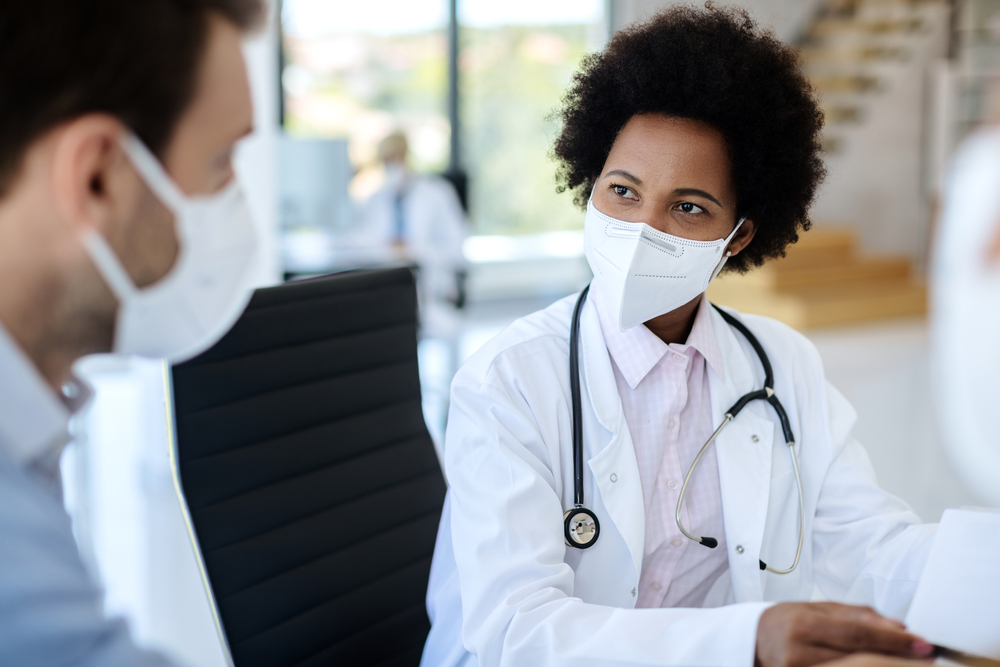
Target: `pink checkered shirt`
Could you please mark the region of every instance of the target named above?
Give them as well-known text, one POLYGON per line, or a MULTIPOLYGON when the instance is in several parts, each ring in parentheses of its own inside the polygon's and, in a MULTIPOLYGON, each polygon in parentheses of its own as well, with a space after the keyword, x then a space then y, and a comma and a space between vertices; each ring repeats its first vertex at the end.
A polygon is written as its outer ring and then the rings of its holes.
POLYGON ((714 446, 706 452, 692 478, 686 494, 682 516, 686 529, 695 535, 716 537, 720 546, 712 550, 685 538, 676 525, 674 514, 683 479, 698 452, 713 431, 708 378, 709 366, 721 379, 724 375, 721 352, 713 329, 707 300, 703 297, 686 344, 666 344, 642 324, 622 333, 597 288, 591 290, 611 357, 620 397, 637 456, 646 516, 645 546, 636 607, 701 607, 710 589, 720 577, 729 575, 717 457, 714 446))

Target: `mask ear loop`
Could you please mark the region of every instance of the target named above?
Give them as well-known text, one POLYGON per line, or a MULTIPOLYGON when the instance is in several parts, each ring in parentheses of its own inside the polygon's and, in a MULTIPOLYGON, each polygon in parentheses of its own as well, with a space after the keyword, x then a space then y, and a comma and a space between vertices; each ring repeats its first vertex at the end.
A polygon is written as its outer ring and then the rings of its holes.
MULTIPOLYGON (((715 278, 721 271, 728 258, 733 254, 728 249, 720 259, 711 276, 709 282, 715 278)), ((722 247, 726 248, 731 241, 746 219, 746 215, 739 220, 734 229, 726 239, 724 239, 722 247)))
MULTIPOLYGON (((186 197, 169 176, 158 160, 139 138, 133 132, 126 130, 119 141, 120 146, 142 179, 167 208, 176 216, 184 204, 186 197)), ((96 229, 82 230, 80 238, 95 266, 117 299, 123 303, 128 301, 141 290, 134 283, 120 259, 115 253, 106 239, 96 229)))
POLYGON ((103 236, 96 230, 91 227, 80 232, 80 239, 89 254, 94 265, 119 302, 126 302, 139 291, 119 259, 103 236))
POLYGON ((120 139, 120 144, 130 161, 148 186, 167 207, 176 215, 183 208, 188 198, 180 189, 166 171, 160 162, 143 142, 131 131, 127 131, 120 139))

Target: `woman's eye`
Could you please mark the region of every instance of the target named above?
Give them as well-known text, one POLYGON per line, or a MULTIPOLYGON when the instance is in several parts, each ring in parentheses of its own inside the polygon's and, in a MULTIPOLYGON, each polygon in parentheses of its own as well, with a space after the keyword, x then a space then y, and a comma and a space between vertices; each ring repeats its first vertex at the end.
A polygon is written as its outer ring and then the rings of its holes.
POLYGON ((614 185, 613 188, 617 195, 624 198, 631 199, 637 199, 633 191, 629 187, 625 186, 618 185, 614 185))
POLYGON ((702 213, 707 212, 703 208, 699 206, 689 202, 685 202, 678 205, 679 210, 685 213, 702 213))

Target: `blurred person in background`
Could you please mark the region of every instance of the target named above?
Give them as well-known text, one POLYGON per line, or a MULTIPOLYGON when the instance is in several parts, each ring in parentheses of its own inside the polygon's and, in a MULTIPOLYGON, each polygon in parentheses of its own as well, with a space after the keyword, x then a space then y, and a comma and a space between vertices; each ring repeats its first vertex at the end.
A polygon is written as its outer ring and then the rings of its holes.
POLYGON ((999 105, 995 104, 991 122, 973 132, 958 149, 947 173, 932 265, 932 367, 940 433, 956 466, 978 497, 995 507, 1000 507, 1000 439, 994 417, 1000 398, 1000 255, 1000 140, 999 105))
POLYGON ((166 665, 166 658, 136 648, 123 621, 104 618, 101 591, 85 571, 63 503, 59 463, 71 416, 87 401, 88 388, 72 374, 74 362, 84 355, 111 352, 183 360, 212 345, 245 307, 257 236, 232 169, 235 143, 253 129, 251 96, 241 45, 243 34, 261 21, 261 0, 37 0, 0 3, 0 274, 0 665, 121 666, 166 665))
POLYGON ((401 256, 418 264, 422 297, 445 299, 459 304, 463 301, 465 262, 462 246, 468 232, 468 224, 460 201, 452 184, 444 178, 435 175, 414 173, 408 165, 408 143, 404 133, 397 131, 384 138, 378 146, 378 156, 384 167, 385 182, 363 205, 360 240, 369 245, 394 248, 401 256))

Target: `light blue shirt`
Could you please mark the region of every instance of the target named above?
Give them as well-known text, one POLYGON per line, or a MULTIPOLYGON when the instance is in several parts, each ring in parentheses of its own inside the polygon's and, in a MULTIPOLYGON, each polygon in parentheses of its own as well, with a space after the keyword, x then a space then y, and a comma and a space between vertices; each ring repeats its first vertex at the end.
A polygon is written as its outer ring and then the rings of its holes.
POLYGON ((0 326, 0 665, 60 667, 66 666, 95 667, 167 667, 171 664, 165 657, 136 648, 123 621, 105 619, 102 610, 102 592, 87 575, 75 541, 70 520, 63 506, 58 462, 63 446, 69 441, 68 425, 72 412, 86 400, 81 386, 70 398, 59 399, 7 332, 0 326))

